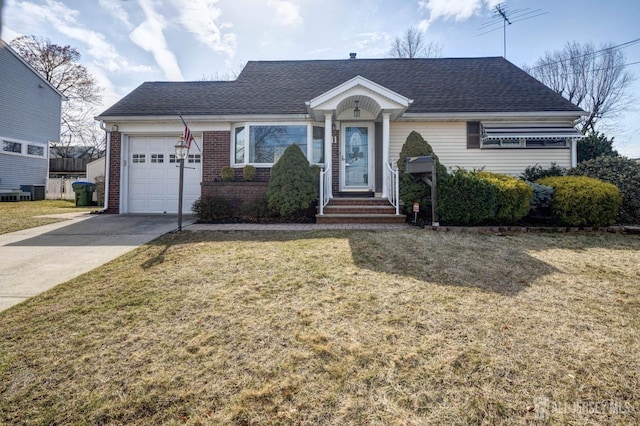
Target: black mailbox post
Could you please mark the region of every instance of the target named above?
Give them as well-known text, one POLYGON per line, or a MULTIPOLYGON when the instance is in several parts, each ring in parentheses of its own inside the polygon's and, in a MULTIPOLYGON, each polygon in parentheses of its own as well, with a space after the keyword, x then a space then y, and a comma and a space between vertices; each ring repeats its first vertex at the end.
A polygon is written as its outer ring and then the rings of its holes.
POLYGON ((433 156, 422 156, 418 157, 405 157, 405 172, 421 178, 431 187, 432 222, 432 226, 439 226, 439 219, 437 213, 437 176, 435 162, 433 156))

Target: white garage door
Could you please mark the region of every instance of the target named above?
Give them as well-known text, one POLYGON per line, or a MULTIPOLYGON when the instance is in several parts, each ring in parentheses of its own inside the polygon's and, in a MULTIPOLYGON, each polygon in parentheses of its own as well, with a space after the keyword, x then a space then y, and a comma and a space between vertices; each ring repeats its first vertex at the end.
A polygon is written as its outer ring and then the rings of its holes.
MULTIPOLYGON (((128 153, 128 213, 177 213, 178 207, 179 163, 176 159, 175 152, 176 137, 130 137, 128 153)), ((183 206, 183 213, 190 213, 193 202, 199 198, 201 193, 202 159, 201 153, 194 142, 189 151, 189 157, 185 160, 183 206)))

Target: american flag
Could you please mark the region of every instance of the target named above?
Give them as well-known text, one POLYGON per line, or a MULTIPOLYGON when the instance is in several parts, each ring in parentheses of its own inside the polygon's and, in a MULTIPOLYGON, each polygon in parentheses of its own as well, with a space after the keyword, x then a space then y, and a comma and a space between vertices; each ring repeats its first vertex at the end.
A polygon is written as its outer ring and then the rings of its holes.
POLYGON ((194 138, 192 134, 190 129, 186 123, 183 117, 180 114, 180 117, 185 127, 184 130, 184 139, 186 143, 188 148, 190 148, 191 144, 194 140, 194 138))

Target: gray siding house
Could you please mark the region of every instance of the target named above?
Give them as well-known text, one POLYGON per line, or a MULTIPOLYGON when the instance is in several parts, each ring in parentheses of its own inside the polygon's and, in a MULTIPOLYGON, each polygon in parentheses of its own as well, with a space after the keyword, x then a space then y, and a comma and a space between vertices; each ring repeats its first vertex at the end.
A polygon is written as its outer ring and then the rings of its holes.
POLYGON ((47 81, 3 41, 0 46, 0 193, 18 189, 23 185, 45 185, 48 174, 49 150, 49 142, 58 140, 60 136, 61 102, 65 97, 47 81))

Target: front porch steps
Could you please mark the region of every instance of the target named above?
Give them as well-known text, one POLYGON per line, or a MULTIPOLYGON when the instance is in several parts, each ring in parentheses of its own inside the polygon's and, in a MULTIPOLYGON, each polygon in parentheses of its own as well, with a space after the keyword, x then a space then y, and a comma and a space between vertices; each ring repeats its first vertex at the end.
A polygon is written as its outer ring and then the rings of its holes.
POLYGON ((316 223, 321 224, 369 223, 404 223, 406 219, 406 215, 395 215, 395 208, 391 205, 387 199, 370 197, 371 198, 353 197, 333 197, 325 207, 323 215, 316 214, 316 223))

